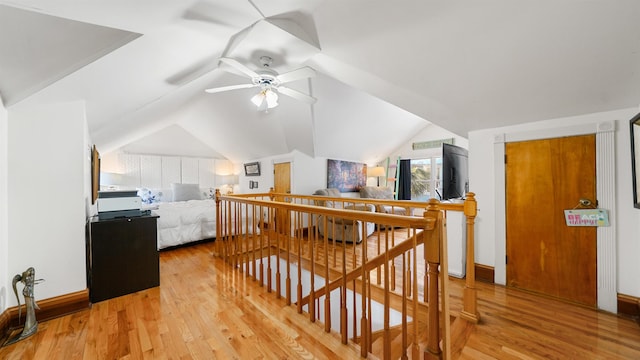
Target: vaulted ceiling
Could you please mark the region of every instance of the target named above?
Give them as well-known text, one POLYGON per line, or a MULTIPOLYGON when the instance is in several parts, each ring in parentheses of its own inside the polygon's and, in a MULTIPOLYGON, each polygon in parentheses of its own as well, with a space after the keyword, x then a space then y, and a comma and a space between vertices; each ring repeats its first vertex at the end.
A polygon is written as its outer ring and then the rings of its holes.
POLYGON ((120 149, 172 153, 192 151, 239 161, 301 150, 308 155, 363 160, 382 158, 427 126, 439 126, 464 137, 472 130, 637 106, 640 102, 640 2, 633 0, 486 0, 481 2, 410 0, 391 1, 371 0, 236 0, 171 1, 167 0, 98 0, 81 2, 65 0, 0 0, 0 95, 9 108, 42 102, 85 100, 90 136, 104 153, 120 149), (281 73, 309 65, 319 73, 316 77, 292 82, 286 85, 318 99, 313 106, 281 95, 278 108, 258 113, 248 99, 258 91, 254 88, 207 95, 206 88, 247 83, 246 77, 222 68, 217 58, 228 56, 255 70, 262 54, 273 57, 273 69, 281 73), (175 148, 176 144, 188 144, 189 150, 175 148))

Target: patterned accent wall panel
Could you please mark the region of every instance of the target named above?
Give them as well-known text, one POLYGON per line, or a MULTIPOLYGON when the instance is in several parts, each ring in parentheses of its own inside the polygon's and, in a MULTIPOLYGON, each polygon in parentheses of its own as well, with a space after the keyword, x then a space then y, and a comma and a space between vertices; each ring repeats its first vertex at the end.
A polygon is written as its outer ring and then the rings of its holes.
POLYGON ((190 158, 183 157, 181 160, 181 177, 182 183, 189 184, 199 184, 199 163, 197 158, 190 158))
POLYGON ((140 180, 141 186, 151 189, 161 189, 162 187, 161 157, 152 155, 140 155, 140 180))
POLYGON ((161 183, 163 189, 167 189, 171 188, 171 183, 181 183, 181 157, 163 156, 162 161, 161 169, 162 179, 161 183))
POLYGON ((140 155, 135 155, 123 153, 119 153, 118 156, 118 161, 119 167, 126 176, 126 184, 122 184, 128 188, 136 188, 141 186, 140 179, 140 155))
POLYGON ((212 159, 198 159, 199 167, 199 183, 201 188, 216 188, 215 179, 215 172, 216 160, 212 159))
POLYGON ((126 177, 127 184, 122 184, 123 188, 132 189, 143 187, 158 190, 167 190, 171 188, 171 183, 188 183, 199 184, 201 188, 216 188, 215 179, 217 160, 224 166, 227 162, 232 169, 232 164, 227 160, 218 160, 211 158, 193 158, 174 156, 148 155, 119 153, 117 159, 118 167, 126 177))

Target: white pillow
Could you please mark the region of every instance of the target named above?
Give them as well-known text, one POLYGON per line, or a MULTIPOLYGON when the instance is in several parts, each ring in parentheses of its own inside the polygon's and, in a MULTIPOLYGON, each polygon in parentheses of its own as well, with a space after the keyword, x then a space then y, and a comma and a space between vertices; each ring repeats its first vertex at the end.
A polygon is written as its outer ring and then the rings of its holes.
POLYGON ((179 201, 198 200, 203 199, 199 188, 199 184, 186 184, 172 183, 171 185, 173 196, 173 201, 179 201))

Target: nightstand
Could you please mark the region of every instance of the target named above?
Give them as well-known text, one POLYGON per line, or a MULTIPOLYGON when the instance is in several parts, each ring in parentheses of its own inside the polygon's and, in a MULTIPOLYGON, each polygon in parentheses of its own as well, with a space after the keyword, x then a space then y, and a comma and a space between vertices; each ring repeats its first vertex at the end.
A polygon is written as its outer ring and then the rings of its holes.
POLYGON ((120 218, 105 220, 92 219, 88 224, 87 239, 87 284, 89 288, 90 300, 93 303, 157 286, 159 286, 159 255, 157 249, 157 216, 141 216, 139 217, 120 218))

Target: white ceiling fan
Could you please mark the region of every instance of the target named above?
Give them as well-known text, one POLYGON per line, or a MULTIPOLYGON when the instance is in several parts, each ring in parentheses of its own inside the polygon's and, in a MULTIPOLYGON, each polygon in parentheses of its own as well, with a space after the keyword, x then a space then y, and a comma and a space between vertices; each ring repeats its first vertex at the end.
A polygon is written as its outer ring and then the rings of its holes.
POLYGON ((278 93, 286 95, 298 100, 311 104, 315 103, 317 99, 301 92, 282 85, 286 83, 316 76, 316 71, 309 67, 304 67, 281 74, 279 74, 270 67, 272 63, 272 58, 268 56, 261 56, 260 61, 263 67, 255 72, 236 60, 231 58, 219 58, 221 62, 234 68, 247 76, 251 79, 251 83, 235 85, 206 89, 206 93, 214 93, 239 89, 258 87, 261 91, 250 100, 258 107, 258 110, 266 110, 277 106, 278 93))

